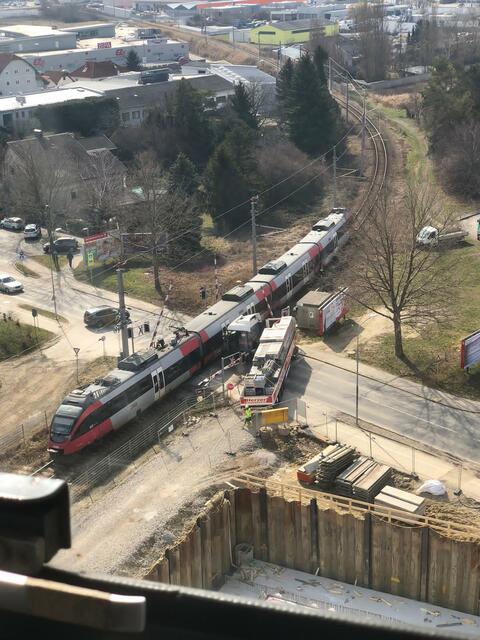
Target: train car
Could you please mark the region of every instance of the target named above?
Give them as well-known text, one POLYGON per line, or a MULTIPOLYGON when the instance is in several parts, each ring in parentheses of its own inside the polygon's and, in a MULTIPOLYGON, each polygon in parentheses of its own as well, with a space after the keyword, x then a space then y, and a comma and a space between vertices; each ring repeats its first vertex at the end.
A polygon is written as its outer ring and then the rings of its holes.
POLYGON ((184 328, 184 335, 171 341, 165 349, 133 354, 119 363, 118 367, 103 378, 74 390, 62 402, 51 421, 48 450, 54 456, 76 453, 138 416, 155 402, 182 384, 209 362, 218 357, 222 350, 228 325, 240 315, 258 313, 265 319, 289 304, 327 262, 335 249, 350 217, 349 211, 337 209, 313 225, 312 230, 285 254, 263 266, 251 280, 226 292, 219 301, 188 322, 184 328))
POLYGON ((292 316, 286 316, 279 318, 270 318, 266 320, 266 327, 261 335, 259 345, 255 353, 250 371, 245 375, 240 401, 243 406, 252 405, 256 407, 267 406, 272 407, 279 401, 289 370, 295 347, 296 322, 292 316))

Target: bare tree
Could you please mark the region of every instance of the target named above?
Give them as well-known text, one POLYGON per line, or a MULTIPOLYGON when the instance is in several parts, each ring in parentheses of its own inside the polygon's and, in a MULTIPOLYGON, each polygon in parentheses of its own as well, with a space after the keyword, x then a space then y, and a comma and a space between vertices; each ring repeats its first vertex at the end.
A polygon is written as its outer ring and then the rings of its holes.
POLYGON ((386 28, 385 11, 383 4, 370 4, 365 1, 353 9, 352 13, 355 24, 355 29, 359 36, 359 47, 361 56, 360 67, 363 77, 367 81, 381 80, 385 79, 387 70, 390 63, 391 55, 391 42, 386 28))
POLYGON ((418 326, 445 317, 444 303, 447 295, 451 295, 451 281, 446 263, 439 248, 423 248, 417 245, 417 235, 424 226, 433 225, 442 233, 450 223, 450 218, 438 210, 436 195, 424 189, 418 189, 410 186, 404 199, 398 202, 385 192, 361 226, 356 231, 351 249, 346 254, 347 262, 346 273, 350 296, 364 307, 390 320, 393 324, 395 340, 395 356, 407 361, 404 351, 402 329, 404 325, 418 326))
POLYGON ((169 261, 181 260, 192 255, 199 247, 201 224, 201 219, 192 203, 191 198, 184 191, 171 188, 168 174, 163 173, 155 154, 151 152, 144 152, 137 156, 131 181, 135 186, 140 188, 142 193, 142 202, 137 207, 137 228, 145 231, 149 237, 148 243, 151 253, 155 288, 158 293, 162 294, 162 287, 160 277, 160 268, 163 260, 169 261))
MULTIPOLYGON (((67 155, 60 151, 56 154, 45 152, 41 146, 33 147, 27 144, 16 145, 15 152, 7 148, 4 164, 4 173, 7 196, 13 210, 24 216, 36 216, 39 220, 46 227, 49 240, 53 248, 54 231, 59 222, 60 217, 65 215, 69 202, 70 191, 68 187, 71 183, 70 170, 70 161, 67 155)), ((54 254, 54 264, 58 271, 58 262, 54 254)))
POLYGON ((90 218, 96 228, 100 228, 113 216, 118 212, 118 208, 124 204, 125 198, 125 167, 110 151, 102 151, 90 155, 90 161, 83 169, 81 174, 88 196, 88 208, 90 218))

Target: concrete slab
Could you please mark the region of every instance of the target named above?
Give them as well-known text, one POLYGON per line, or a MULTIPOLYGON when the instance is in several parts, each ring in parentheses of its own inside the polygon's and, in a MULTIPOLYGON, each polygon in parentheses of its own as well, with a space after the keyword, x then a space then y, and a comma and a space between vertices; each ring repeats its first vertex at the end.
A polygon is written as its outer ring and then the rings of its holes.
POLYGON ((289 569, 276 565, 254 560, 253 562, 240 568, 231 576, 227 577, 221 592, 250 599, 310 608, 364 621, 379 622, 386 624, 397 624, 431 630, 437 637, 444 633, 451 637, 478 637, 480 630, 480 617, 368 589, 289 569))

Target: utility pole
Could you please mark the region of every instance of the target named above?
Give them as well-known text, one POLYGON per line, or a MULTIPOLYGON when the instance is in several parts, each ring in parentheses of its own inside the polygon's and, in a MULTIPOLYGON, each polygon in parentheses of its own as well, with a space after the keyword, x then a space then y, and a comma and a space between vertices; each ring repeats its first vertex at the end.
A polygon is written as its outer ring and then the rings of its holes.
POLYGON ((123 282, 123 269, 117 269, 117 277, 118 289, 119 303, 120 323, 120 327, 122 346, 122 351, 120 355, 121 359, 128 357, 129 353, 128 336, 126 323, 125 306, 125 298, 123 282))
POLYGON ((330 56, 328 59, 328 86, 330 93, 332 90, 332 60, 330 56))
POLYGON ((356 391, 355 420, 357 427, 359 422, 359 338, 357 334, 356 341, 356 391))
POLYGON ((251 199, 251 216, 252 238, 253 261, 252 265, 253 271, 253 276, 257 275, 257 253, 256 230, 256 219, 255 221, 256 213, 256 206, 258 202, 258 196, 253 196, 251 199))
POLYGON ((360 175, 363 175, 364 169, 365 142, 366 117, 366 94, 364 90, 363 97, 363 108, 362 115, 361 138, 361 156, 360 175))
POLYGON ((347 77, 346 92, 346 122, 348 125, 349 119, 349 81, 347 77))
POLYGON ((336 208, 337 204, 336 205, 337 199, 337 163, 336 148, 334 145, 333 150, 333 208, 336 208))
POLYGON ((76 371, 77 385, 79 382, 79 354, 80 348, 73 347, 74 353, 75 353, 76 363, 76 371))

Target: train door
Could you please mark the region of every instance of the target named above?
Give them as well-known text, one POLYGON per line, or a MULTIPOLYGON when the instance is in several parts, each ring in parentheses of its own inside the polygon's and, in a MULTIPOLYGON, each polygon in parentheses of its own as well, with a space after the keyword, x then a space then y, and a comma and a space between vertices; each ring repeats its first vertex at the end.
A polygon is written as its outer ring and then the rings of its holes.
POLYGON ((303 263, 302 268, 302 279, 304 280, 308 280, 309 275, 311 271, 311 262, 307 261, 303 263))
POLYGON ((154 394, 154 400, 159 399, 164 393, 165 385, 165 381, 163 369, 160 368, 150 374, 152 375, 154 394))
POLYGON ((293 285, 292 275, 291 274, 287 274, 286 281, 285 280, 286 290, 286 296, 288 299, 291 295, 291 293, 293 285))

